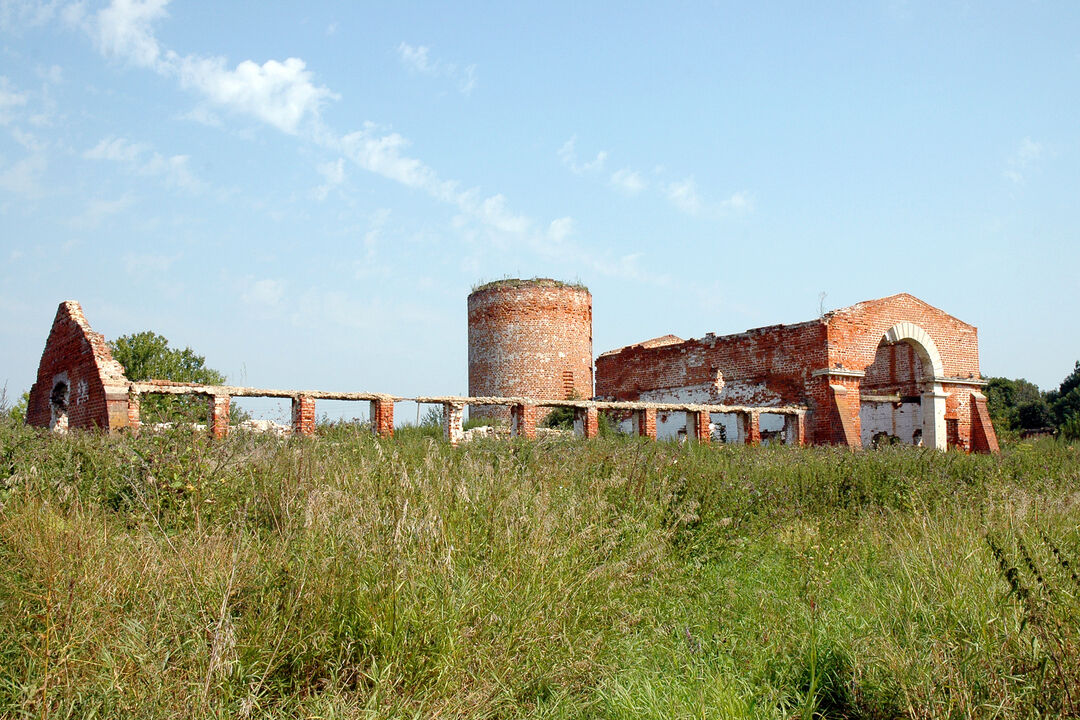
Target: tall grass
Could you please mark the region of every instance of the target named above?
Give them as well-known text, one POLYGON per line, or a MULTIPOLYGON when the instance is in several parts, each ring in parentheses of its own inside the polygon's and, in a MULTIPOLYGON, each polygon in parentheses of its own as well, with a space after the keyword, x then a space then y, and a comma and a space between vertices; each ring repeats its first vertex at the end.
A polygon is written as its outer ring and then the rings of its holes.
POLYGON ((1010 446, 999 458, 899 448, 857 453, 828 449, 678 445, 626 439, 481 442, 455 449, 415 432, 384 441, 342 425, 303 441, 238 435, 218 444, 190 432, 136 438, 75 434, 62 438, 9 424, 0 427, 0 711, 4 717, 867 717, 1053 717, 1080 713, 1080 506, 1080 448, 1053 442, 1010 446))

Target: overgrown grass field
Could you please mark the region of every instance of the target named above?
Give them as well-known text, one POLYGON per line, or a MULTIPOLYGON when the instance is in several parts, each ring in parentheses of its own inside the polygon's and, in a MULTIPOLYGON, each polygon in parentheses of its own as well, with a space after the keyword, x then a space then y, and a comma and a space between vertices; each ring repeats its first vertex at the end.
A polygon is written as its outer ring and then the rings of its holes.
POLYGON ((840 449, 679 445, 626 439, 479 442, 455 449, 412 431, 384 441, 353 427, 328 429, 315 439, 291 440, 238 435, 218 444, 185 432, 137 438, 74 434, 62 438, 8 423, 0 427, 0 716, 16 718, 214 717, 335 718, 415 717, 752 718, 1056 717, 1080 714, 1080 446, 1051 441, 1007 446, 998 458, 897 448, 852 453, 840 449))

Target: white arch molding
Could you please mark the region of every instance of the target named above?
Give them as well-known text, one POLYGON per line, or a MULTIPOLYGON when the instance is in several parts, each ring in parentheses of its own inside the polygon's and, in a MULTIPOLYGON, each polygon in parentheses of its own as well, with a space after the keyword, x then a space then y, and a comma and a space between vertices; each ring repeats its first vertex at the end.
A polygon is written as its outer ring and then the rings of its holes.
POLYGON ((924 446, 944 450, 948 447, 944 414, 947 395, 937 379, 945 376, 941 356, 933 340, 923 328, 911 322, 900 322, 888 329, 884 334, 884 340, 889 343, 905 342, 912 346, 919 355, 923 365, 923 377, 924 389, 921 395, 921 408, 923 439, 924 446))

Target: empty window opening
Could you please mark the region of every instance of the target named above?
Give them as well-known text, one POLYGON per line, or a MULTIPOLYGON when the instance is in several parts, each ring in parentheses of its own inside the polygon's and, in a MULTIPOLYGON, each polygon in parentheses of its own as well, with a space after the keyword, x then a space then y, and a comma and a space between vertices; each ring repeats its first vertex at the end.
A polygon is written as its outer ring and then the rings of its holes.
POLYGON ((733 413, 710 413, 711 437, 713 442, 729 443, 733 444, 738 442, 739 434, 739 423, 737 414, 733 413))
POLYGON ((785 417, 783 414, 761 412, 759 415, 759 428, 761 445, 780 444, 784 444, 786 440, 785 417))
POLYGON ((69 424, 68 415, 68 404, 70 391, 68 382, 61 380, 56 382, 50 396, 50 428, 55 431, 60 432, 65 432, 68 428, 69 424))

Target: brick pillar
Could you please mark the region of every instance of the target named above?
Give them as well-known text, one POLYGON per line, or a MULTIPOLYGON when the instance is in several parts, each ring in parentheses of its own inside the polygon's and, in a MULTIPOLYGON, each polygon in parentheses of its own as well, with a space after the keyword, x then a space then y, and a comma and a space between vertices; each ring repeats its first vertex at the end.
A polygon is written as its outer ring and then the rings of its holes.
POLYGON ((511 405, 511 437, 523 437, 527 439, 535 439, 536 435, 536 426, 537 408, 533 405, 521 404, 511 405))
POLYGON ((455 403, 443 403, 443 427, 444 439, 448 440, 454 447, 464 439, 463 421, 463 405, 455 403))
POLYGON ((593 406, 588 408, 575 408, 575 432, 580 425, 582 436, 587 439, 595 438, 598 434, 598 410, 593 406))
POLYGON ((230 396, 225 395, 217 395, 209 397, 208 403, 210 416, 209 421, 209 428, 212 435, 215 439, 221 439, 227 436, 229 425, 230 396))
POLYGON ((685 427, 687 439, 702 442, 711 442, 710 414, 706 411, 685 411, 686 421, 685 427))
POLYGON ((800 411, 799 413, 785 415, 785 442, 789 445, 802 446, 807 444, 806 414, 800 411))
POLYGON ((1000 452, 996 434, 991 421, 987 407, 987 399, 981 392, 972 392, 971 409, 972 414, 971 427, 971 448, 974 452, 991 453, 996 454, 1000 452))
POLYGON ((632 426, 634 435, 656 439, 656 411, 653 407, 632 411, 632 426))
POLYGON ((752 445, 759 445, 761 441, 759 418, 759 412, 751 410, 747 412, 737 412, 739 435, 738 441, 743 444, 752 445))
POLYGON ((380 437, 388 438, 393 436, 394 430, 394 401, 388 398, 380 398, 370 402, 370 409, 369 414, 372 431, 380 437))
POLYGON ((309 396, 297 396, 292 399, 292 418, 293 434, 301 436, 310 436, 314 434, 315 430, 315 399, 309 396))
POLYGON ((138 435, 141 425, 141 398, 138 394, 131 392, 128 397, 128 426, 132 434, 138 435))

